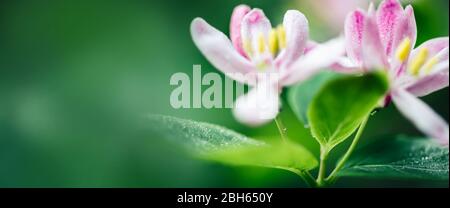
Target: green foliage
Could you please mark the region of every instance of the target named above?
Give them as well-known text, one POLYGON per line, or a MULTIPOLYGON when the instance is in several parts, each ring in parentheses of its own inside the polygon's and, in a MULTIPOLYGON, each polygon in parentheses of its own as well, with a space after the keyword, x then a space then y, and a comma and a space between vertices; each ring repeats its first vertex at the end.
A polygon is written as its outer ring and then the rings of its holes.
MULTIPOLYGON (((227 109, 173 109, 167 101, 174 87, 168 84, 169 77, 178 72, 191 73, 193 64, 201 64, 203 73, 218 72, 204 57, 193 44, 187 28, 194 17, 203 17, 212 25, 227 34, 230 21, 229 16, 239 1, 169 1, 176 6, 139 0, 122 1, 74 1, 60 0, 44 4, 40 1, 1 1, 0 67, 2 71, 0 78, 0 187, 221 187, 225 186, 242 187, 287 187, 296 186, 296 178, 272 171, 253 177, 240 177, 248 169, 232 170, 210 166, 186 156, 177 145, 169 144, 154 132, 164 129, 160 121, 151 123, 146 119, 145 128, 152 124, 156 130, 135 132, 135 118, 145 113, 167 114, 224 125, 256 137, 273 137, 277 131, 273 124, 251 129, 240 125, 227 109)), ((449 35, 449 0, 418 1, 404 1, 413 4, 419 34, 416 46, 429 39, 449 35)), ((242 3, 263 9, 273 23, 281 23, 285 9, 296 9, 307 15, 312 39, 322 42, 339 33, 323 22, 319 12, 305 5, 315 1, 265 1, 249 0, 242 3)), ((396 133, 416 134, 417 130, 392 107, 376 114, 376 119, 369 121, 370 128, 365 130, 363 136, 384 133, 396 133)), ((289 136, 309 148, 316 149, 316 143, 304 137, 310 132, 299 126, 288 112, 285 121, 289 136)), ((448 88, 423 98, 435 111, 448 121, 448 88)), ((395 186, 410 185, 409 181, 383 181, 382 177, 380 182, 395 186)), ((169 140, 191 146, 187 141, 165 134, 169 140)), ((370 187, 372 183, 364 179, 356 181, 358 185, 370 187)), ((414 185, 431 186, 428 181, 414 181, 414 185)), ((333 161, 341 154, 331 154, 328 160, 333 161)), ((352 185, 345 182, 345 188, 352 185)))
POLYGON ((221 162, 226 164, 241 165, 252 165, 275 168, 287 170, 294 172, 313 169, 318 166, 318 162, 314 156, 306 149, 304 147, 294 143, 288 142, 284 143, 280 143, 255 147, 244 147, 224 149, 223 150, 211 153, 206 158, 221 162))
POLYGON ((387 137, 376 141, 356 151, 354 155, 349 159, 344 167, 337 175, 342 176, 380 178, 424 179, 437 180, 449 180, 449 149, 436 144, 433 140, 421 138, 413 138, 401 136, 395 137, 387 137))
POLYGON ((230 130, 216 125, 201 122, 197 122, 173 117, 156 115, 150 117, 151 123, 157 127, 158 134, 164 138, 169 139, 173 142, 185 146, 191 153, 202 158, 232 165, 243 165, 260 166, 288 170, 297 173, 306 170, 310 170, 316 167, 318 163, 314 156, 305 148, 297 144, 292 143, 268 144, 254 140, 230 130))
POLYGON ((306 126, 308 126, 307 110, 310 103, 313 98, 325 83, 333 78, 334 78, 340 75, 330 71, 325 71, 321 73, 304 82, 291 87, 288 92, 287 98, 290 105, 295 114, 300 121, 306 126))
POLYGON ((149 119, 154 132, 160 137, 167 139, 177 144, 185 147, 189 150, 194 152, 203 154, 224 149, 225 148, 234 148, 242 146, 260 146, 265 144, 263 143, 249 138, 233 131, 217 125, 206 123, 193 121, 169 116, 155 115, 151 115, 149 119))
POLYGON ((333 80, 327 83, 318 93, 313 99, 308 109, 308 116, 310 123, 312 134, 321 145, 329 150, 346 139, 354 132, 365 117, 369 115, 372 110, 376 107, 385 94, 388 89, 388 82, 385 74, 379 73, 372 73, 362 76, 350 76, 333 80))

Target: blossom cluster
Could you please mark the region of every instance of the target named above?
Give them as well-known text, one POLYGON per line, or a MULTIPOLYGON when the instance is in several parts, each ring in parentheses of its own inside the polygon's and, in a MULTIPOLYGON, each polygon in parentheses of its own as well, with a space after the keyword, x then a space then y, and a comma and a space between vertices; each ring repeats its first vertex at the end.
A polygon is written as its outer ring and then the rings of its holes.
POLYGON ((380 101, 380 107, 384 107, 392 102, 404 116, 412 122, 421 132, 447 146, 450 137, 448 123, 417 97, 424 96, 448 86, 449 82, 449 37, 440 37, 429 40, 416 47, 417 30, 413 7, 409 5, 404 8, 397 0, 383 0, 376 10, 372 3, 367 10, 358 9, 348 13, 343 30, 344 35, 322 43, 315 42, 309 38, 309 24, 307 18, 300 11, 290 10, 285 13, 282 24, 273 26, 262 10, 244 5, 237 6, 231 16, 229 37, 213 27, 201 18, 193 19, 191 26, 191 34, 195 44, 214 67, 223 72, 232 79, 253 87, 250 91, 236 100, 233 112, 237 120, 248 125, 260 125, 271 121, 277 116, 280 106, 278 97, 284 88, 304 81, 323 70, 331 70, 342 73, 361 74, 377 70, 383 70, 388 74, 390 88, 384 99, 380 101), (264 79, 269 73, 278 73, 277 79, 264 79), (247 79, 242 79, 237 73, 244 74, 247 79), (260 116, 259 111, 264 111, 264 116, 260 116))

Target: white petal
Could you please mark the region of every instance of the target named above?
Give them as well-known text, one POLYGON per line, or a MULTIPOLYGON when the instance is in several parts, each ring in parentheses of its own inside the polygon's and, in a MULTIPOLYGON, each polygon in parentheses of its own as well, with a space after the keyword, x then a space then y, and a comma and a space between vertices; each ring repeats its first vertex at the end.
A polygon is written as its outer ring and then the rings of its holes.
POLYGON ((426 104, 422 101, 411 94, 402 89, 397 89, 392 92, 393 103, 394 102, 400 112, 407 118, 421 131, 429 137, 437 139, 439 143, 448 145, 449 139, 449 127, 446 121, 443 119, 436 113, 426 104))
POLYGON ((432 74, 426 75, 414 80, 411 84, 407 86, 406 90, 416 96, 425 96, 441 89, 448 87, 449 83, 449 64, 448 62, 444 62, 435 66, 432 74))
POLYGON ((279 93, 278 86, 273 84, 265 83, 258 83, 258 85, 252 89, 245 95, 243 95, 236 100, 234 110, 233 108, 233 113, 237 120, 242 123, 246 124, 250 126, 256 126, 264 124, 269 122, 274 119, 277 115, 279 111, 279 93))
POLYGON ((337 62, 342 57, 345 52, 345 42, 343 37, 338 37, 327 42, 316 46, 309 52, 302 57, 294 63, 292 65, 285 73, 281 75, 281 83, 283 86, 290 85, 303 81, 314 75, 322 69, 330 66, 337 62))
POLYGON ((280 64, 288 67, 291 63, 295 62, 304 52, 307 46, 307 42, 309 35, 309 30, 308 21, 304 15, 300 12, 296 10, 288 10, 285 14, 283 21, 283 25, 285 29, 286 33, 286 39, 287 43, 286 47, 283 52, 277 57, 275 61, 278 66, 278 61, 280 64))
MULTIPOLYGON (((427 41, 422 44, 411 52, 410 58, 408 65, 410 65, 412 61, 416 58, 419 52, 425 48, 427 49, 428 53, 427 57, 427 61, 431 59, 435 59, 437 62, 436 66, 440 64, 441 63, 448 63, 449 59, 449 38, 447 37, 442 37, 438 38, 434 38, 427 41)), ((424 69, 425 67, 424 65, 420 71, 421 75, 425 73, 425 74, 431 71, 431 72, 435 72, 435 70, 434 69, 430 70, 424 69)))
POLYGON ((361 66, 361 65, 356 64, 353 60, 348 57, 341 57, 336 63, 331 66, 334 72, 335 71, 339 73, 351 74, 355 74, 363 73, 364 71, 364 70, 361 66))
POLYGON ((241 36, 243 41, 250 41, 253 51, 258 51, 258 38, 261 34, 266 38, 264 39, 268 40, 269 34, 272 28, 271 24, 267 17, 265 15, 263 11, 259 9, 252 9, 250 12, 245 15, 242 21, 241 26, 241 36))
POLYGON ((191 26, 191 34, 194 42, 206 58, 210 61, 212 65, 226 74, 231 78, 240 82, 249 83, 239 78, 239 76, 232 76, 238 73, 242 74, 255 73, 255 68, 253 64, 244 57, 240 55, 232 45, 229 39, 221 32, 209 25, 207 22, 200 18, 197 18, 192 21, 191 26))

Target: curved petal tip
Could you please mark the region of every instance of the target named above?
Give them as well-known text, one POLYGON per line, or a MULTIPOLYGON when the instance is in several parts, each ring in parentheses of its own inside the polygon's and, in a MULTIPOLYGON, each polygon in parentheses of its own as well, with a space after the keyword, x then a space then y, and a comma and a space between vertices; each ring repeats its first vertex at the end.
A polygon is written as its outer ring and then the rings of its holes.
POLYGON ((235 7, 232 14, 230 24, 230 37, 233 44, 233 45, 240 54, 244 56, 247 56, 243 48, 243 46, 241 34, 241 24, 243 19, 245 15, 251 11, 251 8, 248 6, 243 4, 235 7))

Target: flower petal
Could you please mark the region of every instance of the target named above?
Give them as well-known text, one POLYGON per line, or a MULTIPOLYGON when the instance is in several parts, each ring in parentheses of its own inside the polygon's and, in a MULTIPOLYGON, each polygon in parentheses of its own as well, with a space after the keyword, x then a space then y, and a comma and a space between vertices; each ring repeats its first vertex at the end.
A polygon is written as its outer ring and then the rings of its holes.
POLYGON ((396 49, 405 38, 409 38, 411 42, 411 48, 413 48, 416 42, 417 36, 417 28, 413 9, 411 5, 408 5, 405 9, 402 15, 399 19, 397 24, 394 30, 394 34, 392 42, 392 51, 391 55, 392 55, 396 54, 394 53, 396 49))
POLYGON ((337 62, 344 55, 345 51, 345 42, 343 37, 338 37, 327 42, 316 46, 313 49, 291 65, 290 69, 286 70, 286 72, 281 75, 281 83, 283 86, 290 85, 294 84, 298 82, 303 81, 314 75, 322 69, 330 66, 337 62))
POLYGON ((241 24, 244 17, 251 10, 249 6, 245 5, 240 5, 236 7, 235 8, 232 14, 230 24, 230 37, 233 44, 237 51, 242 55, 246 57, 248 57, 247 56, 243 48, 242 42, 241 31, 241 24))
POLYGON ((449 64, 448 62, 444 62, 440 64, 435 67, 439 67, 439 69, 436 69, 436 72, 429 75, 423 77, 417 80, 407 87, 406 90, 416 96, 425 96, 441 89, 448 87, 449 83, 449 64))
POLYGON ((422 101, 411 94, 402 89, 397 89, 392 92, 393 103, 394 102, 400 112, 407 118, 421 131, 427 135, 438 140, 442 144, 448 145, 449 141, 449 127, 446 121, 437 114, 426 104, 422 101))
POLYGON ((362 39, 365 21, 365 15, 364 11, 360 10, 356 10, 348 15, 345 22, 345 30, 344 28, 346 50, 348 57, 355 63, 361 66, 362 56, 362 39))
POLYGON ((404 88, 408 88, 412 87, 411 92, 415 94, 417 93, 417 96, 423 96, 441 88, 440 86, 444 87, 446 86, 444 80, 445 76, 441 76, 438 74, 443 72, 448 73, 449 51, 449 41, 448 37, 441 37, 432 39, 425 42, 418 47, 412 51, 407 64, 410 68, 412 66, 414 61, 418 58, 419 52, 426 48, 427 53, 426 58, 418 72, 418 75, 413 75, 406 70, 402 70, 398 75, 395 81, 398 86, 402 86, 404 88), (439 83, 431 83, 431 80, 435 80, 439 83), (435 87, 427 86, 429 84, 436 85, 435 87))
POLYGON ((398 18, 398 22, 395 27, 394 32, 394 36, 392 42, 392 49, 391 53, 389 57, 391 68, 390 72, 392 76, 396 76, 397 77, 401 76, 405 73, 406 67, 409 65, 405 64, 409 61, 410 56, 406 56, 406 60, 399 60, 398 57, 395 57, 396 51, 402 42, 407 38, 409 39, 409 43, 408 54, 410 50, 411 51, 415 44, 417 37, 417 31, 414 13, 412 6, 408 5, 404 11, 402 16, 398 18))
POLYGON ((260 34, 263 34, 264 38, 268 41, 269 32, 271 31, 272 27, 270 22, 265 15, 262 10, 258 9, 254 9, 245 15, 241 24, 241 37, 243 41, 250 41, 253 51, 257 51, 258 47, 258 38, 260 34))
POLYGON ((447 37, 442 37, 438 38, 435 38, 427 41, 423 43, 418 47, 411 52, 411 55, 412 59, 417 56, 417 55, 423 48, 427 48, 429 58, 435 57, 438 58, 438 62, 448 62, 449 58, 448 47, 449 49, 449 38, 447 37), (435 56, 439 54, 439 56, 437 57, 435 56), (440 52, 445 51, 442 53, 440 52))
POLYGON ((304 54, 308 53, 309 52, 313 49, 318 45, 318 43, 312 40, 308 40, 306 43, 306 48, 305 46, 304 54))
POLYGON ((365 70, 361 68, 360 65, 355 64, 350 58, 346 57, 341 57, 337 62, 332 65, 331 64, 331 69, 339 73, 352 74, 359 73, 363 73, 364 71, 365 70))
POLYGON ((245 79, 239 78, 243 76, 233 76, 237 73, 246 74, 255 72, 255 68, 253 64, 242 56, 236 51, 227 37, 221 32, 209 25, 207 22, 200 18, 197 18, 192 21, 191 26, 191 34, 194 42, 203 54, 211 63, 215 67, 239 82, 248 83, 245 79))
POLYGON ((374 16, 369 14, 366 18, 362 38, 362 58, 363 66, 366 70, 381 69, 389 69, 389 64, 388 64, 386 55, 383 51, 383 45, 381 41, 377 24, 374 16))
POLYGON ((271 84, 264 82, 259 83, 245 95, 243 95, 236 100, 234 110, 233 108, 233 113, 237 120, 242 123, 246 124, 250 126, 256 126, 264 124, 269 122, 274 119, 277 115, 279 111, 279 93, 278 86, 274 84, 271 84))
POLYGON ((383 43, 386 55, 390 56, 393 50, 394 50, 393 46, 393 42, 395 34, 395 29, 400 19, 403 15, 403 9, 400 3, 396 0, 384 0, 379 6, 376 15, 376 21, 378 25, 382 43, 383 43))
POLYGON ((275 61, 276 65, 280 64, 287 67, 298 59, 304 52, 307 46, 307 42, 309 34, 309 30, 308 21, 304 15, 300 12, 296 10, 290 10, 285 13, 283 23, 286 32, 286 36, 287 44, 285 49, 283 53, 278 56, 275 61))

